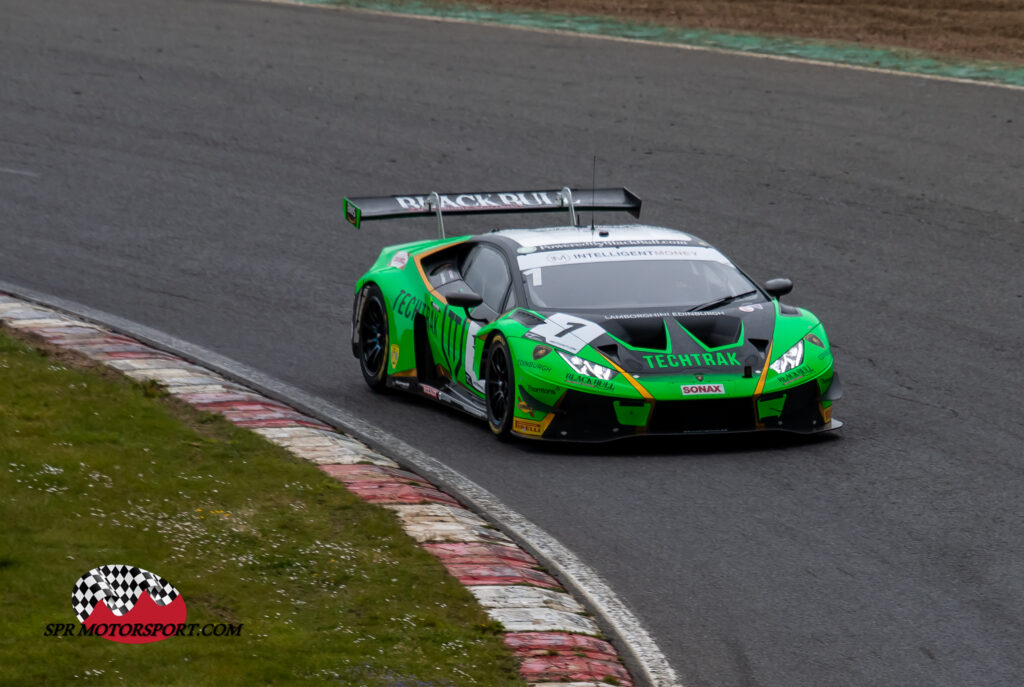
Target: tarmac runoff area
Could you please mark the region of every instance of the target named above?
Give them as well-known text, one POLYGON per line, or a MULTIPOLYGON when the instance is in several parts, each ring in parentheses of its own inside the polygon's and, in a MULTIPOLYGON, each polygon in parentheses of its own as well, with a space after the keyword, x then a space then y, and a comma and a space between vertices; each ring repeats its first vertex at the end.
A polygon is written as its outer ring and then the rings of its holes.
POLYGON ((190 362, 103 327, 0 292, 0 322, 11 329, 40 337, 50 345, 67 349, 116 370, 137 381, 160 383, 168 393, 200 410, 220 414, 234 424, 248 428, 314 465, 358 496, 395 512, 405 532, 435 557, 475 596, 490 618, 504 627, 504 641, 519 658, 521 675, 534 687, 594 687, 616 684, 631 687, 635 683, 612 644, 600 638, 602 631, 577 600, 530 555, 510 538, 423 477, 403 469, 397 463, 358 440, 296 410, 190 362))

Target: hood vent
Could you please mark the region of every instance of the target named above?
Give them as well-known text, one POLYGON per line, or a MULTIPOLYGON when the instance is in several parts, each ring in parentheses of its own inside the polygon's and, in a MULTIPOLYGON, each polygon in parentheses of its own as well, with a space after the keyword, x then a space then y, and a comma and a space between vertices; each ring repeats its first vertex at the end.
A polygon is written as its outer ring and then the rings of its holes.
POLYGON ((707 348, 716 348, 737 343, 741 332, 742 322, 738 317, 720 315, 716 316, 691 316, 675 318, 678 323, 707 348))
POLYGON ((509 317, 514 320, 528 327, 533 327, 543 322, 544 320, 536 315, 523 309, 518 309, 512 313, 509 317))
POLYGON ((749 342, 761 353, 762 357, 766 356, 768 349, 770 341, 768 339, 754 338, 748 338, 749 342))
POLYGON ((649 319, 609 320, 602 323, 608 332, 631 347, 659 351, 665 351, 668 347, 668 339, 664 321, 660 318, 651 318, 649 319))

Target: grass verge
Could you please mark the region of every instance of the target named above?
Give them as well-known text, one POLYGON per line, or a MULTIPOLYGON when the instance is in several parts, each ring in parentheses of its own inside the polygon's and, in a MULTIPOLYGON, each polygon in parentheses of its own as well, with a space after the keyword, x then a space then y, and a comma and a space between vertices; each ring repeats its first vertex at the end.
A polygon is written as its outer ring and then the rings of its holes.
POLYGON ((904 0, 898 3, 881 3, 874 0, 648 0, 644 2, 624 2, 620 0, 483 0, 428 0, 439 5, 467 5, 509 11, 532 10, 614 18, 621 20, 717 31, 739 31, 764 35, 847 41, 872 46, 893 46, 964 58, 1024 63, 1024 5, 1018 0, 904 0))
POLYGON ((399 687, 446 685, 522 685, 514 660, 474 598, 438 562, 404 535, 390 511, 364 503, 312 466, 221 418, 154 397, 157 393, 105 369, 85 369, 61 356, 47 355, 0 331, 0 517, 5 523, 0 544, 3 632, 0 638, 0 681, 12 684, 105 684, 194 685, 315 683, 399 687), (47 623, 77 623, 71 607, 72 585, 89 569, 119 562, 155 571, 177 587, 187 604, 189 623, 243 623, 241 637, 175 637, 152 644, 119 644, 97 637, 43 637, 47 623))
POLYGON ((540 3, 535 0, 272 0, 282 2, 340 6, 483 23, 559 31, 790 58, 931 76, 1024 87, 1024 9, 1007 2, 991 7, 965 0, 964 11, 944 11, 944 0, 916 0, 894 12, 879 11, 878 6, 854 0, 816 3, 749 0, 730 2, 692 2, 681 0, 645 3, 606 2, 602 0, 562 0, 540 3))

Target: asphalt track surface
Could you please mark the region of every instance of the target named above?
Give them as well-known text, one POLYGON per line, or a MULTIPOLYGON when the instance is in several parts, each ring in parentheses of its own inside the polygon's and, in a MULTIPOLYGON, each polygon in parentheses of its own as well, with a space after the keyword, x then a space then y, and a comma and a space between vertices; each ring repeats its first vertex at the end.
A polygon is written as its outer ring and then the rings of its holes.
MULTIPOLYGON (((84 303, 204 345, 342 406, 448 463, 544 528, 602 573, 647 625, 687 685, 1020 685, 1024 669, 1024 436, 1020 396, 1024 334, 1024 92, 751 58, 513 30, 226 0, 94 0, 88 3, 0 0, 0 278, 84 303), (791 276, 797 287, 787 301, 813 309, 827 325, 847 391, 835 414, 849 424, 839 435, 808 439, 766 436, 624 443, 572 449, 496 443, 483 425, 414 399, 370 395, 347 348, 352 285, 383 245, 432 235, 431 221, 368 224, 359 234, 341 220, 341 195, 587 185, 596 153, 598 185, 626 184, 646 199, 645 220, 690 229, 717 244, 757 279, 791 276)), ((485 230, 494 218, 461 221, 467 231, 485 230)))

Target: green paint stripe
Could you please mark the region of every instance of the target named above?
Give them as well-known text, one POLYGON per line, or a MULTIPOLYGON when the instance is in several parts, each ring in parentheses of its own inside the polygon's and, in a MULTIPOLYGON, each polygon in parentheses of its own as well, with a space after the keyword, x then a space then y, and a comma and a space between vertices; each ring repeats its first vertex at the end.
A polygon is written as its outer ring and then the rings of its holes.
POLYGON ((413 0, 285 0, 297 4, 328 5, 429 17, 586 34, 802 59, 932 76, 962 79, 1024 87, 1024 65, 983 61, 964 61, 932 55, 918 51, 890 48, 870 47, 849 43, 737 33, 723 33, 704 30, 625 22, 603 17, 570 15, 535 11, 507 12, 464 6, 439 6, 413 0))

